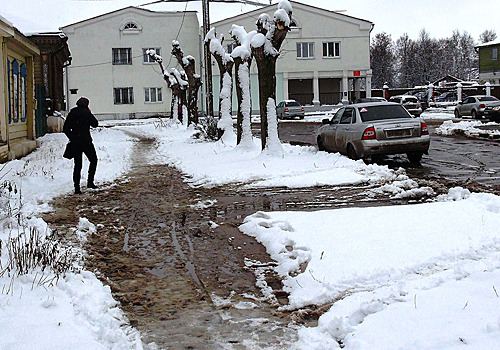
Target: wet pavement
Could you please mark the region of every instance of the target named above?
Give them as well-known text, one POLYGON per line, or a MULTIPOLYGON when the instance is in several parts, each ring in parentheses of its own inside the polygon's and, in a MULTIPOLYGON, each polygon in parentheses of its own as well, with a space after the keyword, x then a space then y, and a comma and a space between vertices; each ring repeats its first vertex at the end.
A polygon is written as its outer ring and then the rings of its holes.
MULTIPOLYGON (((259 189, 245 189, 229 186, 206 189, 189 187, 184 181, 183 175, 171 167, 144 165, 144 156, 156 150, 154 139, 141 139, 136 144, 132 157, 135 161, 131 173, 123 180, 96 191, 85 191, 82 196, 69 196, 56 199, 53 204, 55 211, 46 215, 45 220, 62 235, 70 235, 80 217, 85 217, 97 225, 97 233, 91 236, 85 247, 88 253, 86 268, 95 272, 111 289, 131 323, 142 333, 144 342, 152 349, 226 349, 288 349, 296 338, 297 327, 303 324, 314 325, 321 311, 313 308, 291 312, 278 308, 287 303, 287 294, 281 290, 281 281, 271 272, 273 263, 260 243, 238 231, 238 226, 245 217, 260 210, 314 210, 330 208, 402 204, 407 202, 390 200, 384 196, 366 196, 371 186, 323 187, 290 190, 285 188, 259 189)), ((485 147, 483 142, 472 143, 468 140, 458 140, 455 145, 445 138, 434 137, 430 155, 425 157, 420 167, 411 167, 405 158, 393 157, 385 161, 393 168, 405 167, 408 173, 423 184, 433 186, 437 193, 446 191, 449 184, 456 182, 479 188, 494 188, 498 167, 487 159, 498 146, 485 147), (448 154, 450 149, 457 149, 459 153, 448 154), (445 163, 435 157, 448 159, 445 163)), ((301 144, 313 143, 316 124, 300 123, 280 123, 280 137, 292 143, 301 144)))
MULTIPOLYGON (((492 140, 472 139, 460 136, 439 136, 434 131, 443 121, 428 122, 431 136, 431 143, 428 155, 424 155, 420 165, 414 165, 409 163, 405 155, 388 156, 376 163, 386 165, 393 169, 404 168, 411 178, 436 189, 444 187, 462 186, 473 191, 482 191, 500 194, 500 140, 492 140)), ((321 124, 317 123, 291 122, 280 122, 279 127, 280 139, 285 142, 301 145, 316 145, 316 131, 321 124)), ((258 133, 256 126, 253 133, 258 133)))

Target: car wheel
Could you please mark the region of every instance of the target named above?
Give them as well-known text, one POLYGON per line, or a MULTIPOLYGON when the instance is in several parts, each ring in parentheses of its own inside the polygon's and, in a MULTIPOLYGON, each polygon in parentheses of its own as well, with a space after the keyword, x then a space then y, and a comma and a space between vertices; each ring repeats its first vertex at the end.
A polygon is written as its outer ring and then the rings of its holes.
POLYGON ((472 110, 471 115, 472 119, 476 119, 477 117, 477 112, 474 110, 472 110))
POLYGON ((361 159, 360 158, 356 152, 354 148, 350 143, 347 147, 347 155, 350 159, 355 160, 361 159))
POLYGON ((460 113, 458 109, 455 109, 454 114, 456 118, 460 118, 460 113))
POLYGON ((415 164, 419 164, 422 158, 423 154, 422 152, 411 152, 407 153, 407 156, 410 162, 410 163, 415 164))
POLYGON ((320 136, 318 136, 317 140, 318 150, 320 151, 324 151, 326 150, 324 146, 323 142, 320 136))

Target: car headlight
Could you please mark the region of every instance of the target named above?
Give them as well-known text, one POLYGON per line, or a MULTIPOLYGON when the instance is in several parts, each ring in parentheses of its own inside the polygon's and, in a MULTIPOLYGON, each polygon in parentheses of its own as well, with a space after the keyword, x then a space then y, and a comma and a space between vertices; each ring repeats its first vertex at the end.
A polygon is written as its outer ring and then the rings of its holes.
POLYGON ((500 111, 500 106, 496 106, 496 107, 491 108, 495 111, 500 111))

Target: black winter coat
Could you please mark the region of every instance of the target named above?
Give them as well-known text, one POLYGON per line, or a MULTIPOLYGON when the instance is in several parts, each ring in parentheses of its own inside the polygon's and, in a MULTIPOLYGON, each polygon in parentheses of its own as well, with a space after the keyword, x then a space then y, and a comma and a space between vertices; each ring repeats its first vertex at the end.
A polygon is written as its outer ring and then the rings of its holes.
POLYGON ((88 144, 92 142, 92 139, 90 133, 90 127, 98 127, 98 122, 94 115, 90 111, 87 107, 77 106, 72 108, 68 115, 64 124, 63 131, 69 139, 70 141, 80 145, 88 144))

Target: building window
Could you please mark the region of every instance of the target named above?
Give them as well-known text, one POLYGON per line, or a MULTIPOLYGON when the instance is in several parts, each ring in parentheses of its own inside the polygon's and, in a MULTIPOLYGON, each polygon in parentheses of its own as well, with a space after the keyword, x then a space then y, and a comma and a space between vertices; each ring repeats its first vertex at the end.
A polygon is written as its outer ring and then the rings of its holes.
POLYGON ((113 48, 112 51, 112 61, 113 65, 131 65, 132 63, 132 49, 130 48, 113 48))
POLYGON ((132 22, 128 22, 128 24, 127 22, 123 28, 123 30, 137 30, 139 29, 137 25, 138 24, 136 24, 132 22))
POLYGON ((312 42, 308 42, 304 43, 297 43, 297 58, 314 58, 314 43, 312 42))
POLYGON ((145 102, 148 103, 153 103, 162 102, 162 88, 152 87, 150 88, 144 88, 145 98, 145 102))
POLYGON ((227 45, 227 53, 230 54, 231 54, 236 47, 237 47, 236 43, 231 43, 227 45))
POLYGON ((133 88, 131 87, 127 87, 123 88, 114 88, 114 104, 133 104, 134 102, 133 92, 133 88))
POLYGON ((323 42, 323 57, 326 58, 339 58, 340 56, 340 42, 323 42))
POLYGON ((150 56, 149 56, 147 52, 150 50, 154 50, 155 51, 157 55, 161 56, 161 49, 159 48, 143 48, 143 63, 155 63, 155 60, 150 56))
POLYGON ((492 48, 492 60, 496 61, 497 59, 498 61, 498 48, 492 48))

